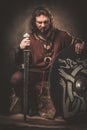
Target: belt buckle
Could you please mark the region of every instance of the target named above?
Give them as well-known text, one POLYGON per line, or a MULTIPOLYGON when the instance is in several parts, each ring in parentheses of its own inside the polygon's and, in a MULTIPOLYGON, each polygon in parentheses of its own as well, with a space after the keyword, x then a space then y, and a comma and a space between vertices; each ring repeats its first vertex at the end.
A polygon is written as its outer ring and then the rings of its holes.
POLYGON ((49 56, 44 58, 44 62, 47 64, 50 63, 50 62, 52 58, 49 56))

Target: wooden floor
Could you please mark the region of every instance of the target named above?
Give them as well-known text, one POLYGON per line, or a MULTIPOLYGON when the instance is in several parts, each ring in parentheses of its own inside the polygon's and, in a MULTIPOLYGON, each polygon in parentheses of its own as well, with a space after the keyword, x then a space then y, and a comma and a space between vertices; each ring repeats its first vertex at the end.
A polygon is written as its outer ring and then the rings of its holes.
POLYGON ((75 123, 71 123, 67 121, 66 121, 60 117, 56 118, 52 120, 42 118, 38 116, 32 116, 34 117, 27 116, 27 119, 25 123, 24 119, 24 115, 22 114, 16 114, 12 115, 0 115, 0 130, 87 130, 87 125, 86 121, 81 122, 77 123, 73 122, 75 123))

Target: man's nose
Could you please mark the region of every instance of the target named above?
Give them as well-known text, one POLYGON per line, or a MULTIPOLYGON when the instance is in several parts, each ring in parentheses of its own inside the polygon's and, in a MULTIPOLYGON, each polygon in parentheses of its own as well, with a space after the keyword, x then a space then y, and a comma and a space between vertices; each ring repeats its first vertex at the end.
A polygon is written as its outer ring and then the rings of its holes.
POLYGON ((43 23, 40 25, 43 27, 45 27, 45 24, 43 23))

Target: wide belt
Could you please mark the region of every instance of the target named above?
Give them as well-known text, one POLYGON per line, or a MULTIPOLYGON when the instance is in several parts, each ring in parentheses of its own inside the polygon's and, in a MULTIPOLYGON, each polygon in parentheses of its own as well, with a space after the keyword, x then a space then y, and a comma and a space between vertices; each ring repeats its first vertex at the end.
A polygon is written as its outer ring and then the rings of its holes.
MULTIPOLYGON (((42 70, 38 68, 30 68, 29 71, 30 73, 34 73, 37 74, 37 77, 39 73, 43 78, 44 76, 44 80, 48 80, 49 74, 49 70, 42 70)), ((24 69, 24 64, 23 64, 19 67, 22 69, 24 69)))

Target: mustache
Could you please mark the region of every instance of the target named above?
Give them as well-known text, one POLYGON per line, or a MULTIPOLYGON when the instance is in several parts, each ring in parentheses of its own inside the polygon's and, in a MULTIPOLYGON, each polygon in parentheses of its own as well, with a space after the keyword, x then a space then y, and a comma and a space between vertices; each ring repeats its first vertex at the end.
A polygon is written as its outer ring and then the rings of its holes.
POLYGON ((45 27, 44 27, 39 30, 44 31, 49 30, 45 27))
POLYGON ((47 28, 48 27, 43 27, 40 29, 39 30, 36 26, 35 29, 34 31, 40 34, 41 33, 42 34, 46 34, 50 31, 53 26, 51 25, 47 28))

